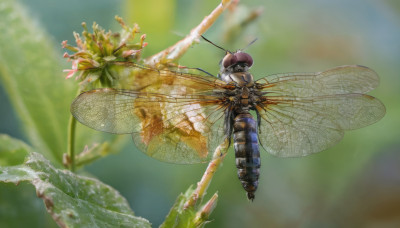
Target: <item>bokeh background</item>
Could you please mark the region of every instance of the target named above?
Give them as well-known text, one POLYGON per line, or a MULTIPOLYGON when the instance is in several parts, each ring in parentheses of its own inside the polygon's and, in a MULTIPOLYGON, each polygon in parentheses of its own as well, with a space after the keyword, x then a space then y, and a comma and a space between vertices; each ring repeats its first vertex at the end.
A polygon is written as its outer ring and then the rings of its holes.
MULTIPOLYGON (((329 150, 307 157, 296 159, 275 158, 263 151, 260 184, 254 203, 248 201, 237 178, 232 148, 222 166, 216 174, 208 191, 210 196, 217 191, 219 195, 218 204, 211 217, 212 221, 207 227, 400 227, 400 2, 395 0, 376 1, 372 0, 311 0, 297 1, 247 0, 240 3, 236 12, 224 14, 204 36, 230 50, 242 48, 255 38, 259 40, 246 50, 253 56, 255 63, 251 72, 258 78, 272 73, 321 71, 338 65, 357 64, 368 66, 380 74, 381 85, 370 93, 380 99, 387 108, 386 116, 376 124, 347 133, 340 143, 329 150), (235 21, 262 7, 263 12, 258 18, 243 26, 237 26, 235 21)), ((100 0, 72 1, 48 0, 20 0, 35 24, 45 30, 61 60, 62 51, 60 43, 64 40, 74 41, 72 31, 82 32, 81 21, 91 25, 94 20, 104 28, 118 31, 120 27, 113 18, 119 14, 129 23, 137 22, 150 43, 143 56, 150 56, 173 44, 184 36, 220 3, 215 0, 170 0, 156 1, 100 0)), ((191 165, 178 165, 163 163, 148 157, 136 149, 126 136, 128 142, 120 152, 97 161, 84 168, 85 172, 116 188, 129 202, 136 215, 149 219, 155 228, 161 224, 177 196, 199 180, 207 164, 191 165)), ((45 211, 42 200, 36 198, 34 188, 24 184, 18 186, 1 184, 0 189, 0 219, 7 227, 57 227, 45 211)), ((217 75, 219 59, 225 54, 204 41, 193 47, 178 63, 182 65, 200 68, 217 75)), ((0 86, 0 132, 26 141, 21 125, 5 90, 0 86)), ((65 77, 61 70, 70 67, 66 62, 55 77, 65 77)))

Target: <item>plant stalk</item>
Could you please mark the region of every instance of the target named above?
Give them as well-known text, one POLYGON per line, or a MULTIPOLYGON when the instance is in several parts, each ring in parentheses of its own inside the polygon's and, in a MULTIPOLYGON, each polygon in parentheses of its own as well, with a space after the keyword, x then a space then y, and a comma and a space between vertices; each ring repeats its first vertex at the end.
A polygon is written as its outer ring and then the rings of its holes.
POLYGON ((145 65, 154 67, 158 63, 162 63, 171 61, 179 59, 195 42, 199 42, 200 36, 208 30, 225 10, 226 10, 233 1, 231 0, 221 0, 221 2, 209 15, 204 18, 200 24, 193 29, 191 31, 186 37, 178 42, 172 46, 154 55, 149 57, 144 60, 145 65))
POLYGON ((229 147, 229 140, 225 138, 225 141, 218 146, 215 151, 213 155, 213 157, 208 166, 200 181, 198 184, 196 189, 193 194, 187 202, 186 202, 184 207, 187 208, 194 206, 199 199, 202 199, 205 194, 208 187, 212 179, 212 178, 222 162, 224 158, 229 147))
MULTIPOLYGON (((71 114, 70 116, 68 126, 68 132, 67 151, 67 155, 68 157, 67 162, 69 169, 73 172, 75 172, 76 168, 75 149, 75 138, 76 124, 76 120, 71 114)), ((77 95, 79 95, 81 91, 82 90, 78 89, 77 95)))
POLYGON ((67 153, 68 157, 69 169, 73 172, 75 172, 76 167, 75 164, 75 134, 76 124, 76 120, 71 114, 70 117, 68 127, 68 140, 67 153))

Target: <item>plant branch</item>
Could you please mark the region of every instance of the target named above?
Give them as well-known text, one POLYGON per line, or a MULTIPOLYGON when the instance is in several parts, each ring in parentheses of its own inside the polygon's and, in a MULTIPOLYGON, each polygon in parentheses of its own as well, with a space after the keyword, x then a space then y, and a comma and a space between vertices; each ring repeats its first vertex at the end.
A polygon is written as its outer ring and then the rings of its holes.
POLYGON ((225 138, 224 142, 219 145, 216 149, 213 155, 213 157, 208 166, 200 181, 199 183, 198 181, 197 187, 193 194, 185 204, 184 208, 188 208, 194 206, 199 199, 202 199, 212 179, 212 178, 219 167, 223 160, 226 155, 227 150, 229 147, 229 140, 225 138))
POLYGON ((183 39, 178 42, 174 45, 156 54, 145 59, 144 62, 146 65, 154 67, 159 63, 164 64, 162 63, 167 63, 173 60, 177 60, 190 48, 192 44, 199 41, 200 36, 210 28, 216 20, 227 7, 231 4, 232 0, 222 0, 220 4, 207 16, 206 16, 198 26, 191 30, 190 34, 189 34, 183 39))

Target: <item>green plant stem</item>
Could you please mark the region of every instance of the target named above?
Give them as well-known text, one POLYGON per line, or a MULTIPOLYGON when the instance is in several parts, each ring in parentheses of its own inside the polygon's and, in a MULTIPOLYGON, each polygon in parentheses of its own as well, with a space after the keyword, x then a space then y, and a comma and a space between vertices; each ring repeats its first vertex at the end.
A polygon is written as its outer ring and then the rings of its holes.
POLYGON ((69 168, 72 172, 75 172, 76 167, 75 162, 75 135, 76 123, 76 119, 71 115, 69 120, 68 131, 68 145, 67 149, 69 168))
MULTIPOLYGON (((69 169, 73 172, 75 172, 76 168, 75 149, 75 136, 76 124, 76 120, 71 114, 70 117, 68 125, 68 136, 67 149, 68 161, 68 165, 69 169)), ((81 91, 78 89, 77 95, 79 95, 81 91)))
POLYGON ((186 202, 184 207, 186 208, 194 206, 199 199, 202 199, 205 194, 208 187, 211 181, 213 176, 219 167, 223 160, 226 154, 227 150, 229 146, 229 140, 227 139, 217 147, 213 155, 213 157, 208 166, 200 181, 197 186, 196 190, 195 191, 188 201, 186 202))

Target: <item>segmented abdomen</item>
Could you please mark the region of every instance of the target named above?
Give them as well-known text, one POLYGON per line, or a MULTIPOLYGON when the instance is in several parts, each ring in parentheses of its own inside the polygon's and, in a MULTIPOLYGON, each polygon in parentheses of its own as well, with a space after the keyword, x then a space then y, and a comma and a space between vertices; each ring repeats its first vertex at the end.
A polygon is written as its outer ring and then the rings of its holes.
POLYGON ((244 189, 246 190, 248 199, 254 200, 254 194, 258 186, 259 171, 261 160, 260 162, 260 157, 258 141, 257 130, 257 126, 256 122, 250 113, 244 113, 236 116, 234 120, 233 133, 234 145, 236 160, 236 165, 238 169, 238 177, 241 182, 244 189))

